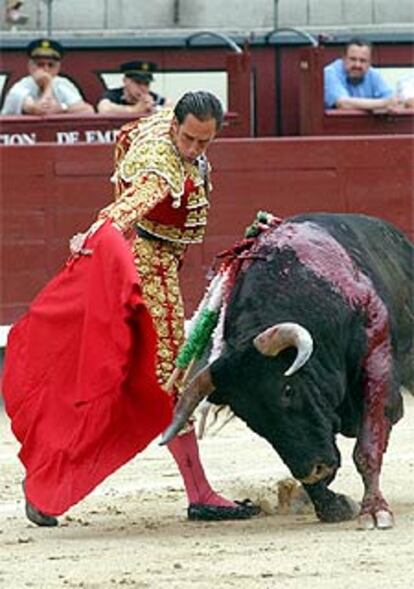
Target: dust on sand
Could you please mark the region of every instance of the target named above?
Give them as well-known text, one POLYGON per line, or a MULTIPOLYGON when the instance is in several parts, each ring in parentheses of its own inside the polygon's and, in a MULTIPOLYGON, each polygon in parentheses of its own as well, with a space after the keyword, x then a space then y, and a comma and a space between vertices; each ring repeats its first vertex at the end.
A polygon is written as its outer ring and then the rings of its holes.
MULTIPOLYGON (((158 589, 253 589, 258 588, 379 589, 410 589, 414 582, 414 398, 406 394, 406 415, 393 431, 383 467, 382 488, 393 508, 396 520, 395 528, 384 531, 357 531, 355 521, 338 524, 321 524, 306 503, 293 514, 291 509, 278 510, 278 482, 290 474, 269 445, 250 431, 239 420, 232 420, 217 436, 208 436, 201 443, 203 461, 214 487, 232 498, 250 498, 261 503, 266 512, 251 521, 212 523, 190 522, 186 520, 186 504, 179 475, 169 453, 155 442, 144 452, 109 478, 89 496, 60 519, 60 527, 52 529, 37 528, 25 519, 21 491, 22 469, 16 457, 18 446, 10 431, 8 419, 0 407, 0 589, 77 587, 103 589, 119 586, 158 589)), ((363 486, 351 460, 353 440, 338 438, 344 463, 332 488, 361 500, 363 486)))

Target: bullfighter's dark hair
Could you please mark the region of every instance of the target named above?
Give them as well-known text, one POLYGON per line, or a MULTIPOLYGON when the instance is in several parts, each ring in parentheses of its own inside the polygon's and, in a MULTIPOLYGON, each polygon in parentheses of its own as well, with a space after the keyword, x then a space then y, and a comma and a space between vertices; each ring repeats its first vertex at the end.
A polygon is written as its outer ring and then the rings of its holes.
POLYGON ((360 47, 367 47, 372 50, 372 43, 369 41, 365 39, 358 37, 352 37, 346 44, 345 49, 345 53, 347 52, 348 48, 352 45, 356 45, 360 47))
POLYGON ((216 122, 217 130, 220 130, 223 124, 224 114, 222 105, 219 99, 213 94, 207 91, 198 91, 194 92, 188 92, 183 95, 176 104, 174 110, 175 116, 179 124, 182 124, 188 114, 194 115, 199 121, 205 121, 213 118, 216 122))

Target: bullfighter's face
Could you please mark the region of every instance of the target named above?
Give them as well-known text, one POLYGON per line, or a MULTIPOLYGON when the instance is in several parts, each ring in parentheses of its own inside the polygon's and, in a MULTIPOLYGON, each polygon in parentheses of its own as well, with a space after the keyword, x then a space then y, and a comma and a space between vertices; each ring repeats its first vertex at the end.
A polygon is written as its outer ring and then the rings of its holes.
POLYGON ((182 158, 186 161, 194 163, 199 156, 205 153, 206 149, 213 140, 216 134, 217 128, 216 120, 213 118, 202 120, 197 119, 194 115, 188 114, 180 125, 176 119, 173 120, 171 133, 175 145, 182 158))

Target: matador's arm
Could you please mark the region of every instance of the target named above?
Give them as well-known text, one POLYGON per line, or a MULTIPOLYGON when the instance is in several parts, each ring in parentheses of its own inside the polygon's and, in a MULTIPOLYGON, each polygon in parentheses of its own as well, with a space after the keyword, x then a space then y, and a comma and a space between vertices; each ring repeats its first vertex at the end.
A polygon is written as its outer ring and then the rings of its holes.
POLYGON ((140 219, 141 219, 169 194, 169 187, 165 179, 155 173, 150 172, 138 176, 132 185, 123 191, 116 201, 103 209, 98 215, 98 220, 111 219, 114 225, 124 234, 128 233, 140 219))
POLYGON ((86 254, 88 253, 84 246, 87 238, 95 232, 102 224, 105 220, 110 219, 113 225, 118 228, 127 238, 129 233, 137 222, 145 216, 157 203, 162 201, 169 193, 169 187, 167 182, 160 176, 154 173, 146 173, 148 174, 138 176, 134 183, 123 192, 116 201, 107 206, 98 213, 97 220, 89 228, 86 232, 75 234, 70 240, 70 250, 73 255, 86 254))

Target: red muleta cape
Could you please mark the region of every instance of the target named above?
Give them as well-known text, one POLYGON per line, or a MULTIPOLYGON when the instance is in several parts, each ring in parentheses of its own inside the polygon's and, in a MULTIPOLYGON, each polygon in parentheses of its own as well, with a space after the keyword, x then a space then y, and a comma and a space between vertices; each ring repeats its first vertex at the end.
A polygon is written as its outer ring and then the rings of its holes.
POLYGON ((26 469, 25 489, 28 499, 40 510, 51 515, 59 515, 81 499, 110 474, 146 447, 171 422, 172 410, 170 398, 158 384, 155 371, 156 336, 151 317, 142 299, 138 276, 128 244, 119 231, 106 222, 88 241, 85 247, 92 249, 92 254, 69 259, 66 265, 37 296, 26 314, 11 329, 7 344, 3 380, 3 392, 6 410, 11 420, 12 430, 21 444, 19 456, 26 469))

